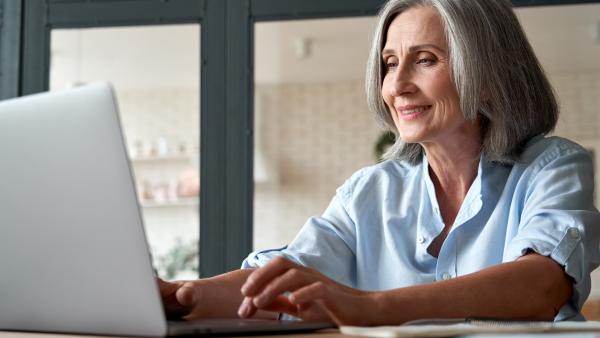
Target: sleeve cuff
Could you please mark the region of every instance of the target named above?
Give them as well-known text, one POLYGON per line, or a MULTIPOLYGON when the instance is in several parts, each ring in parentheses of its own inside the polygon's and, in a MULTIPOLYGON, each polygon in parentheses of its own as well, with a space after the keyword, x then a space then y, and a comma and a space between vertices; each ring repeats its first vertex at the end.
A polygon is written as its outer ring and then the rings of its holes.
POLYGON ((287 248, 287 245, 282 247, 273 249, 262 250, 253 252, 248 255, 246 259, 242 263, 241 269, 254 268, 263 266, 269 262, 273 258, 277 256, 282 256, 286 255, 282 252, 287 248))
POLYGON ((528 237, 516 239, 512 241, 507 248, 504 261, 513 261, 526 254, 529 249, 541 255, 549 257, 565 268, 565 272, 574 279, 576 283, 580 282, 583 278, 585 257, 582 248, 580 244, 583 238, 581 230, 575 227, 566 227, 557 243, 553 243, 552 237, 543 236, 547 238, 536 238, 528 237))
POLYGON ((565 268, 564 269, 565 273, 573 279, 573 294, 570 300, 560 310, 554 320, 576 320, 577 316, 582 317, 579 313, 585 299, 590 291, 590 286, 589 273, 586 268, 586 259, 583 244, 583 235, 582 230, 575 227, 566 227, 558 239, 554 239, 549 236, 525 237, 513 240, 506 249, 504 262, 513 261, 524 255, 530 250, 538 254, 549 257, 565 268))

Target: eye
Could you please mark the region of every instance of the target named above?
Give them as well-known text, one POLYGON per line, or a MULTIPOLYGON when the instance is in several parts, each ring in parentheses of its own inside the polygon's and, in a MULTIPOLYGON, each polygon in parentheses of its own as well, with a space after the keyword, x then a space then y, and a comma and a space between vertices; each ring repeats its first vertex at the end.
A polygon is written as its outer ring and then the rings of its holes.
POLYGON ((426 66, 433 65, 435 62, 435 60, 431 58, 419 58, 416 63, 418 64, 422 64, 426 66))
POLYGON ((397 62, 386 62, 385 65, 385 69, 388 71, 392 70, 396 68, 397 68, 398 64, 397 62))
POLYGON ((398 62, 397 58, 393 57, 388 57, 383 59, 383 63, 385 71, 388 72, 393 70, 397 68, 398 66, 398 62))
POLYGON ((437 60, 435 56, 430 53, 418 53, 417 57, 416 58, 416 64, 427 66, 430 66, 435 64, 437 60))

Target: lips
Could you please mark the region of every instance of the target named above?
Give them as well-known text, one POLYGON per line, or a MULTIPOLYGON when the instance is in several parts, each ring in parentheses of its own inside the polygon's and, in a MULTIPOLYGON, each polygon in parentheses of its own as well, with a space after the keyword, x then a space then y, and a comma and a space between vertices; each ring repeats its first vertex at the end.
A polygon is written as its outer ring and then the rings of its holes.
POLYGON ((431 105, 407 105, 403 106, 395 107, 400 117, 404 119, 410 119, 415 118, 427 111, 433 106, 431 105))

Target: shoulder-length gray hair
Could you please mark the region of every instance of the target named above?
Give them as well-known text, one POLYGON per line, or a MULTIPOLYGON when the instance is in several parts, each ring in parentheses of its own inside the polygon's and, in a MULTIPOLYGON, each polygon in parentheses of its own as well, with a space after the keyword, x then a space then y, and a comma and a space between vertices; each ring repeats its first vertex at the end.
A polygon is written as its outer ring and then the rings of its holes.
POLYGON ((384 159, 402 159, 416 165, 421 159, 422 147, 416 143, 404 143, 400 138, 391 116, 382 98, 383 64, 381 53, 390 23, 397 15, 414 6, 432 6, 437 10, 443 22, 448 43, 452 77, 460 99, 460 106, 465 118, 472 121, 481 115, 482 152, 488 160, 508 164, 517 162, 525 144, 530 138, 539 134, 546 134, 554 129, 558 118, 558 108, 554 93, 513 11, 509 0, 390 0, 380 12, 367 67, 366 82, 367 99, 370 110, 375 113, 379 124, 384 128, 396 133, 396 142, 384 155, 384 159))

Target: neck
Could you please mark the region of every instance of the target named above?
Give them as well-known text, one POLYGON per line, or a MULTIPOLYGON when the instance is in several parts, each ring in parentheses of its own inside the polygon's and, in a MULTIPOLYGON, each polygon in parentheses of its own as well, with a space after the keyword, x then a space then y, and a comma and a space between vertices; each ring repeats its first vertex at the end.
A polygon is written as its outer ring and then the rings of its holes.
POLYGON ((441 151, 436 148, 425 148, 429 165, 429 173, 434 186, 436 196, 445 225, 446 223, 445 233, 447 233, 453 224, 462 204, 470 187, 477 176, 480 153, 479 146, 473 146, 469 148, 462 147, 459 151, 453 152, 441 151))
POLYGON ((481 154, 481 138, 478 126, 475 128, 464 128, 461 133, 450 138, 433 142, 425 142, 421 143, 424 149, 429 165, 429 171, 437 193, 442 193, 454 198, 458 198, 461 202, 477 175, 480 156, 481 154))
POLYGON ((430 149, 425 149, 429 166, 429 171, 437 191, 441 191, 454 192, 460 196, 464 197, 477 175, 480 156, 480 151, 479 147, 468 150, 463 147, 458 152, 442 152, 430 149))
POLYGON ((445 226, 442 232, 435 240, 436 245, 432 246, 434 256, 452 227, 468 191, 477 176, 482 143, 479 126, 477 122, 473 124, 468 124, 459 132, 447 137, 441 137, 436 141, 422 143, 429 165, 429 173, 434 186, 437 200, 445 226))

